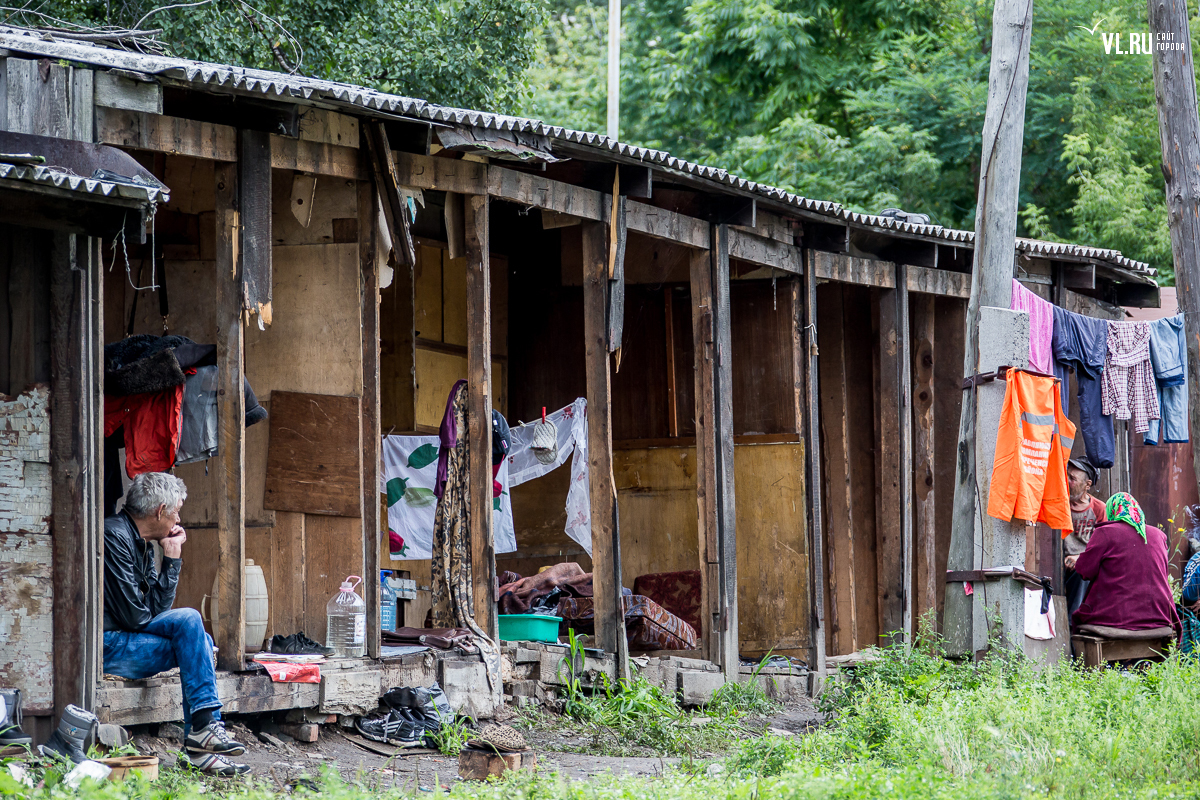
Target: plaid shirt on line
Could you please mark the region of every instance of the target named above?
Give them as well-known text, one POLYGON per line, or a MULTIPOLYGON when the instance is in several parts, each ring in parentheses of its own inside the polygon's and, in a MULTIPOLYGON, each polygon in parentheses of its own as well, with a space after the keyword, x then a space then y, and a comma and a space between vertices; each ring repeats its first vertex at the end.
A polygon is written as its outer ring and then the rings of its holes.
POLYGON ((1110 322, 1108 323, 1107 356, 1102 378, 1102 413, 1120 419, 1132 419, 1135 432, 1142 433, 1148 430, 1150 420, 1161 418, 1150 354, 1150 327, 1148 322, 1110 322))

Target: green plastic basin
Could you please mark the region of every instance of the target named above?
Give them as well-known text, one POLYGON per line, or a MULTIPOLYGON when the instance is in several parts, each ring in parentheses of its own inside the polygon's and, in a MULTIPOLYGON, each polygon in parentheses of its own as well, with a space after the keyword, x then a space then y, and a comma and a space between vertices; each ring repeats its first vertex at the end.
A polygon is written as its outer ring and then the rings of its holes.
POLYGON ((558 639, 559 624, 563 618, 557 616, 530 614, 515 614, 511 615, 498 615, 499 637, 502 641, 533 641, 553 643, 557 643, 558 639))

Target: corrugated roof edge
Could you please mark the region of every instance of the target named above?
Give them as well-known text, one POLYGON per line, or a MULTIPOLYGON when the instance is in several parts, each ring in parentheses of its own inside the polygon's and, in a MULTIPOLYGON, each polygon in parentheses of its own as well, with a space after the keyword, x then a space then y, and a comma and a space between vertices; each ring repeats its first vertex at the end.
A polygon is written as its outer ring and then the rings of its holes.
POLYGON ((86 178, 42 166, 0 164, 0 180, 14 180, 51 186, 62 190, 106 197, 116 197, 149 203, 168 202, 169 193, 155 187, 86 178))
MULTIPOLYGON (((0 47, 23 53, 57 58, 162 76, 192 84, 275 96, 285 100, 323 102, 362 111, 410 117, 426 121, 538 134, 692 176, 715 184, 764 197, 772 202, 825 216, 850 224, 929 237, 960 246, 974 246, 974 232, 905 222, 896 219, 850 211, 838 203, 807 198, 776 187, 741 178, 724 169, 691 163, 662 151, 620 142, 601 134, 575 130, 531 119, 438 105, 428 101, 389 94, 356 85, 254 69, 208 63, 167 56, 139 54, 71 40, 58 40, 46 32, 0 25, 0 47)), ((1018 239, 1017 250, 1046 258, 1057 256, 1104 261, 1138 282, 1153 284, 1156 271, 1146 263, 1127 258, 1118 251, 1073 244, 1018 239)))

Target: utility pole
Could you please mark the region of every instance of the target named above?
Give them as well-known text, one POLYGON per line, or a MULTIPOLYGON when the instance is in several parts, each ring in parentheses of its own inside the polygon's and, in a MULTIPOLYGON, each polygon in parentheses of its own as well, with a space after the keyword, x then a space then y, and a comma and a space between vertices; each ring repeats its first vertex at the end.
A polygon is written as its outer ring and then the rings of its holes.
POLYGON ((609 0, 608 36, 607 41, 607 136, 613 139, 619 138, 620 110, 620 64, 621 0, 609 0))
MULTIPOLYGON (((1028 366, 1029 329, 1028 314, 1009 311, 1014 270, 1016 226, 1032 23, 1032 0, 997 0, 994 6, 988 100, 982 138, 982 152, 976 216, 974 260, 967 320, 964 379, 1005 365, 1028 366)), ((948 571, 965 571, 1000 566, 1024 566, 1025 534, 1023 521, 1004 522, 985 515, 1004 384, 993 382, 965 390, 961 412, 951 541, 948 557, 948 571)), ((998 610, 1009 642, 1023 643, 1023 586, 1012 579, 1001 581, 972 581, 973 595, 967 595, 965 582, 947 582, 944 625, 949 654, 972 657, 987 646, 987 615, 998 610)))
POLYGON ((1152 59, 1169 224, 1179 306, 1183 312, 1186 337, 1190 436, 1195 464, 1200 464, 1200 337, 1200 240, 1200 123, 1186 0, 1148 0, 1148 13, 1153 45, 1152 59))

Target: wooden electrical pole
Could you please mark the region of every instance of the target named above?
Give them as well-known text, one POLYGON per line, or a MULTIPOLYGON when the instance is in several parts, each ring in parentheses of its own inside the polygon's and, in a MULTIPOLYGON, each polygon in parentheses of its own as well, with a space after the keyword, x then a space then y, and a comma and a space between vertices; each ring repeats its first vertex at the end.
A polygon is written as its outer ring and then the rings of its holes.
POLYGON ((1184 315, 1187 353, 1189 419, 1194 462, 1200 464, 1200 376, 1200 232, 1200 122, 1186 0, 1148 0, 1148 12, 1153 50, 1152 58, 1169 224, 1179 306, 1184 315))
MULTIPOLYGON (((994 6, 988 100, 982 138, 981 167, 976 214, 974 262, 967 316, 964 379, 997 365, 980 365, 980 320, 982 307, 1010 308, 1014 264, 1016 224, 1032 24, 1032 0, 997 0, 994 6)), ((986 489, 980 494, 978 469, 990 471, 991 464, 978 464, 977 420, 982 400, 973 389, 964 399, 961 412, 951 541, 948 557, 948 570, 969 570, 998 564, 975 563, 981 559, 986 489)), ((980 643, 974 597, 966 595, 961 583, 947 583, 944 626, 949 651, 955 655, 974 655, 980 643)), ((1005 555, 995 552, 992 557, 1004 559, 1005 555)), ((945 391, 957 391, 959 387, 945 387, 945 391)))

